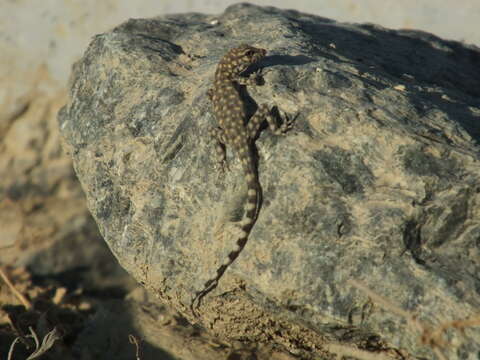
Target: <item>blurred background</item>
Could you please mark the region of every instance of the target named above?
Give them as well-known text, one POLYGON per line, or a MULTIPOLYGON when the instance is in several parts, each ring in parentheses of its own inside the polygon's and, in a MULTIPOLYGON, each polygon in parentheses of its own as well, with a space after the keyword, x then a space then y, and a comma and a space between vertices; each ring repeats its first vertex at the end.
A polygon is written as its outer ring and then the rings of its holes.
MULTIPOLYGON (((102 239, 86 207, 84 196, 75 176, 69 156, 62 151, 55 115, 67 99, 67 82, 72 64, 79 59, 94 35, 104 32, 130 18, 150 17, 170 13, 188 12, 219 13, 235 1, 219 0, 102 0, 0 0, 0 278, 0 358, 4 359, 9 347, 22 328, 21 313, 16 313, 7 306, 23 306, 23 311, 37 310, 39 298, 58 311, 59 323, 70 326, 71 342, 84 351, 92 351, 91 342, 97 346, 109 343, 116 350, 104 349, 117 359, 131 358, 135 347, 125 339, 126 332, 141 333, 143 339, 152 336, 151 344, 162 345, 160 349, 151 346, 152 358, 171 359, 162 348, 176 354, 189 347, 198 351, 194 359, 225 359, 224 348, 199 345, 198 330, 193 329, 177 315, 159 312, 150 328, 145 328, 152 316, 142 321, 138 305, 145 309, 146 294, 131 295, 137 285, 119 266, 102 239), (111 322, 119 323, 119 314, 123 314, 124 334, 111 334, 111 322), (106 328, 103 337, 87 332, 85 323, 91 321, 97 329, 106 328), (193 343, 185 346, 184 338, 191 335, 193 343), (61 321, 65 311, 70 311, 68 321, 61 321), (105 336, 117 336, 122 346, 105 336), (167 332, 170 325, 176 331, 167 332)), ((252 1, 252 3, 293 9, 345 22, 374 23, 390 28, 423 30, 444 38, 479 45, 480 2, 471 0, 334 0, 278 0, 274 1, 252 1)), ((266 350, 265 358, 276 359, 276 355, 266 350)), ((38 331, 39 317, 30 320, 38 331)), ((189 359, 189 355, 183 353, 174 358, 189 359)), ((96 358, 89 353, 82 358, 96 358)), ((277 358, 287 359, 286 354, 277 358)))
MULTIPOLYGON (((8 74, 20 76, 16 79, 27 79, 42 63, 47 65, 49 75, 64 85, 72 62, 81 55, 92 36, 105 31, 129 18, 149 17, 162 14, 193 11, 213 14, 222 12, 224 8, 236 2, 229 0, 146 0, 141 1, 119 0, 105 0, 101 1, 87 0, 55 0, 31 1, 0 0, 0 20, 1 76, 8 74)), ((463 41, 472 44, 480 44, 480 33, 477 28, 480 21, 480 2, 472 0, 451 1, 447 0, 322 0, 264 0, 251 3, 294 9, 345 22, 370 22, 394 29, 414 29, 426 31, 447 39, 463 41)))

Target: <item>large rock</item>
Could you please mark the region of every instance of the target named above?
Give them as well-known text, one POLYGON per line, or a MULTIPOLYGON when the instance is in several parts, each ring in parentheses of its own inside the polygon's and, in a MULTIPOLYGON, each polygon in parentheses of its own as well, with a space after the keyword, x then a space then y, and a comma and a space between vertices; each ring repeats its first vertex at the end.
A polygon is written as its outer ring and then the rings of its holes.
POLYGON ((107 243, 127 271, 162 299, 193 320, 189 307, 194 295, 225 260, 235 243, 235 227, 245 196, 245 180, 239 162, 229 154, 231 171, 223 175, 215 170, 216 156, 207 131, 214 121, 207 95, 217 61, 230 48, 244 42, 269 49, 263 63, 266 85, 248 90, 257 103, 277 104, 284 113, 299 114, 294 130, 283 138, 264 131, 256 143, 264 204, 244 251, 220 279, 219 287, 204 298, 198 320, 217 334, 234 339, 277 342, 295 353, 333 358, 332 352, 353 356, 357 348, 383 354, 384 358, 431 357, 440 351, 450 359, 474 359, 480 348, 480 330, 458 324, 432 336, 430 331, 449 321, 469 319, 480 307, 480 222, 480 168, 479 164, 480 114, 480 50, 420 32, 387 30, 373 25, 345 24, 297 12, 241 4, 230 7, 220 16, 187 14, 129 21, 109 32, 95 37, 81 60, 73 68, 69 103, 60 113, 59 122, 91 210, 107 243))

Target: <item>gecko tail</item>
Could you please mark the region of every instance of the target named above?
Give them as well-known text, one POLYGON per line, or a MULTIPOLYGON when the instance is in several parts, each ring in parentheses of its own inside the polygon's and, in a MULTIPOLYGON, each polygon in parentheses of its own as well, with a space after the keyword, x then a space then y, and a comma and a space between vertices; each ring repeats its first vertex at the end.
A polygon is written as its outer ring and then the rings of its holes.
POLYGON ((205 282, 202 290, 197 292, 191 303, 191 310, 194 315, 197 316, 195 310, 199 308, 203 297, 216 288, 218 285, 219 280, 223 275, 227 269, 236 259, 241 253, 247 242, 249 234, 256 221, 257 216, 259 212, 260 192, 258 184, 252 176, 249 175, 247 199, 245 206, 245 217, 241 225, 240 230, 241 232, 239 237, 236 242, 236 248, 229 253, 225 263, 221 265, 218 269, 215 277, 205 282))

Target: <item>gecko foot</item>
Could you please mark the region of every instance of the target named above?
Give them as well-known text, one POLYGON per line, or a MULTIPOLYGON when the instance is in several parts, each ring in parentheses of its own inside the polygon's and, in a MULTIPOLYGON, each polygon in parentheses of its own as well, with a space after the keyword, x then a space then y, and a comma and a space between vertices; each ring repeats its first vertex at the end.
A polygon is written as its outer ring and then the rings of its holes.
POLYGON ((284 113, 284 115, 282 118, 283 122, 281 126, 280 127, 281 134, 284 135, 294 127, 295 122, 298 117, 300 113, 301 112, 297 112, 293 117, 294 118, 290 118, 287 114, 288 113, 284 113))

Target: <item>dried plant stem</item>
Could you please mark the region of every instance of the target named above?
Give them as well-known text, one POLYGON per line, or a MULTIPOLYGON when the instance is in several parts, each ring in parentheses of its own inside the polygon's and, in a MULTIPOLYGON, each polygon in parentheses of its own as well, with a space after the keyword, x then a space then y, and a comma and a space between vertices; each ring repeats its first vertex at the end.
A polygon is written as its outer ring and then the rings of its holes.
POLYGON ((12 292, 19 300, 25 307, 29 311, 32 307, 32 305, 30 301, 21 293, 17 290, 8 277, 5 271, 1 268, 0 269, 0 276, 10 289, 12 292))

